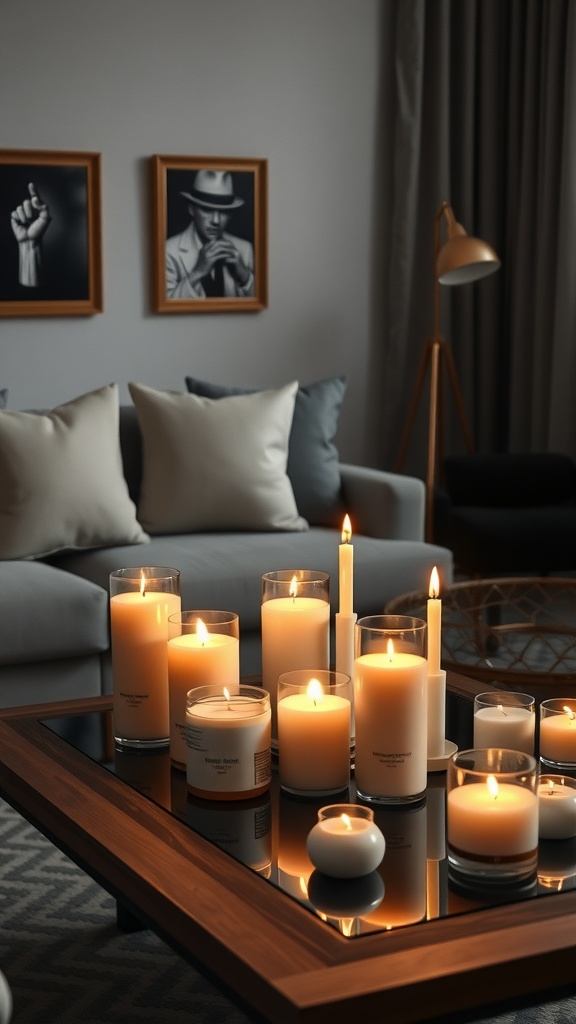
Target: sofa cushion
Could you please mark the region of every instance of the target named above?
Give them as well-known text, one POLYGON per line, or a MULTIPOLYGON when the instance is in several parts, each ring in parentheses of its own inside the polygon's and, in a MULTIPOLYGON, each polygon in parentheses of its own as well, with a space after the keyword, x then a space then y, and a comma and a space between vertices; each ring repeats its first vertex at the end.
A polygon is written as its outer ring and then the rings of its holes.
POLYGON ((142 542, 148 539, 137 520, 135 506, 129 497, 122 469, 119 441, 119 406, 117 385, 111 384, 58 407, 48 413, 1 411, 0 419, 0 559, 42 557, 59 550, 142 542))
POLYGON ((5 408, 7 404, 8 394, 7 389, 0 389, 0 410, 5 408))
MULTIPOLYGON (((311 523, 322 525, 341 525, 345 509, 342 500, 338 450, 334 441, 337 430, 339 414, 346 387, 346 379, 343 375, 298 387, 289 442, 287 470, 293 489, 299 513, 311 523)), ((220 398, 236 394, 253 394, 256 390, 215 384, 187 376, 186 383, 189 392, 209 398, 220 398)))
POLYGON ((89 581, 41 562, 21 560, 11 560, 0 564, 2 584, 0 588, 0 664, 4 665, 65 659, 105 651, 108 646, 108 595, 106 590, 89 581))
POLYGON ((143 441, 143 476, 138 510, 140 521, 151 534, 224 530, 304 530, 309 525, 298 513, 292 488, 286 472, 288 442, 298 384, 294 382, 279 390, 215 400, 190 394, 159 390, 133 383, 128 386, 138 414, 143 441))

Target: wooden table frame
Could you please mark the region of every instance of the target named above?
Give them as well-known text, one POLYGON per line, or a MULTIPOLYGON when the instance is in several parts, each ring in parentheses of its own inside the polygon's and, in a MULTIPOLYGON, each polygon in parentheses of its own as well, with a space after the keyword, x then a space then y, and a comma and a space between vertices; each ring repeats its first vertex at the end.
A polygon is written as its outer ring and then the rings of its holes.
MULTIPOLYGON (((350 1020, 386 1020, 387 1024, 413 1024, 431 1017, 543 991, 576 982, 576 891, 472 912, 350 940, 297 904, 293 899, 235 860, 42 725, 39 719, 108 709, 109 697, 0 711, 0 795, 124 905, 190 961, 223 983, 243 1005, 274 1024, 349 1024, 350 1020)), ((478 689, 478 683, 450 673, 450 690, 470 699, 478 689)))

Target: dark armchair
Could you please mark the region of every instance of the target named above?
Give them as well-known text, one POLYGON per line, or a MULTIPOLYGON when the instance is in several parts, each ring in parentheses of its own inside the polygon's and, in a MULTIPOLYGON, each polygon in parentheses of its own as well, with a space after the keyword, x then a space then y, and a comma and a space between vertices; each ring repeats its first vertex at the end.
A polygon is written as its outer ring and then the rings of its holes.
POLYGON ((559 574, 576 570, 576 464, 569 456, 557 453, 503 454, 450 456, 444 459, 442 487, 436 491, 434 507, 434 541, 453 550, 456 567, 473 576, 491 576, 514 573, 532 573, 538 575, 559 574))

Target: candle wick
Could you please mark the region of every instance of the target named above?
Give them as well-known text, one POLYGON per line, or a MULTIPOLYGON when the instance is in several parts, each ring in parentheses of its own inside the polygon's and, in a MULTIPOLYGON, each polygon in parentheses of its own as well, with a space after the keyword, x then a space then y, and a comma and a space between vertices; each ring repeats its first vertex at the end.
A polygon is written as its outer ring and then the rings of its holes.
POLYGON ((504 717, 507 717, 507 713, 504 710, 502 705, 498 705, 498 709, 504 717))

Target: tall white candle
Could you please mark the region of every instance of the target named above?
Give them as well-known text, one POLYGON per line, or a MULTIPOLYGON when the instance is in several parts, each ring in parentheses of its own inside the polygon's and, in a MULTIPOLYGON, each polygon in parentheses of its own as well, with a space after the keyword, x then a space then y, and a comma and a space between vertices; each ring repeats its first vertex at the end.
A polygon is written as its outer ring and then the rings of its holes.
POLYGON ((429 591, 429 599, 427 603, 427 631, 428 653, 428 671, 432 676, 440 671, 441 663, 441 625, 442 603, 439 597, 439 575, 436 565, 431 572, 429 591))
POLYGON ((426 689, 427 675, 425 658, 417 655, 395 651, 391 641, 387 652, 362 654, 355 661, 355 681, 354 685, 356 746, 355 771, 357 788, 363 794, 378 798, 413 798, 425 791, 427 778, 427 706, 426 689))
POLYGON ((353 613, 353 577, 354 549, 351 542, 352 532, 350 518, 346 513, 342 529, 342 542, 339 546, 339 613, 350 617, 353 613))
POLYGON ((337 792, 348 786, 350 770, 350 701, 342 696, 325 692, 319 681, 311 678, 306 693, 290 693, 282 698, 282 686, 279 692, 278 717, 279 777, 283 788, 299 792, 337 792))
POLYGON ((167 659, 168 617, 181 611, 180 595, 146 589, 145 580, 141 590, 114 594, 110 600, 112 668, 113 676, 113 716, 115 736, 121 739, 148 742, 169 736, 168 664, 167 659))
POLYGON ((234 636, 209 631, 204 622, 200 618, 194 633, 185 633, 172 637, 168 642, 169 702, 170 716, 170 757, 177 766, 186 767, 186 720, 187 692, 194 687, 215 684, 223 687, 234 688, 239 684, 239 640, 234 636))

